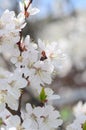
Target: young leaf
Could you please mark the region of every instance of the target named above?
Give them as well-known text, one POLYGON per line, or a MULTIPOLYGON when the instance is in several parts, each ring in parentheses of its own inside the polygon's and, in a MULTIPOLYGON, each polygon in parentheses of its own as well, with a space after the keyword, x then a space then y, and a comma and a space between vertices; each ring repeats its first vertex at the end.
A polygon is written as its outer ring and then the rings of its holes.
POLYGON ((1 117, 0 120, 0 127, 3 123, 3 121, 1 117))
POLYGON ((83 130, 86 130, 86 121, 82 126, 83 130))
POLYGON ((44 102, 46 101, 46 98, 47 96, 45 92, 44 87, 43 87, 41 91, 39 96, 41 101, 44 102))

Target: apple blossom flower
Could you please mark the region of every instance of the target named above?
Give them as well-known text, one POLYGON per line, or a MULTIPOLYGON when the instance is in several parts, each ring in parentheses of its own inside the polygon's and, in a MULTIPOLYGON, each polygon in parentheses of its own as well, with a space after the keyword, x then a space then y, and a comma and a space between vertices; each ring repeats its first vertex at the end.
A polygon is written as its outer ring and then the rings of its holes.
POLYGON ((28 102, 26 105, 26 114, 23 115, 24 121, 26 121, 28 119, 32 120, 31 130, 32 129, 33 130, 37 129, 35 130, 44 130, 44 129, 46 130, 50 130, 55 129, 61 125, 62 124, 62 120, 58 118, 60 118, 60 115, 58 111, 54 110, 54 108, 53 107, 49 105, 42 107, 38 107, 32 108, 32 107, 28 102))
POLYGON ((67 58, 67 57, 62 51, 59 45, 59 43, 55 42, 53 42, 49 44, 50 43, 46 43, 42 42, 39 38, 38 43, 38 45, 40 54, 40 58, 46 57, 44 58, 48 60, 49 60, 51 64, 56 68, 54 69, 58 71, 63 68, 65 61, 67 58))
POLYGON ((8 75, 5 75, 5 71, 2 73, 1 71, 0 78, 0 108, 1 112, 5 107, 6 102, 7 103, 9 107, 15 110, 17 110, 18 106, 18 100, 21 94, 21 89, 25 87, 26 87, 27 83, 27 81, 23 78, 20 70, 18 69, 13 72, 15 73, 7 72, 6 70, 6 74, 9 74, 9 78, 8 75))
POLYGON ((27 84, 26 78, 25 80, 22 76, 22 73, 20 69, 17 69, 13 72, 15 73, 10 74, 8 78, 7 77, 7 82, 9 86, 7 89, 13 96, 17 99, 20 97, 22 88, 24 88, 28 85, 27 84))
POLYGON ((18 106, 18 101, 14 98, 14 96, 10 93, 10 91, 8 91, 9 85, 7 81, 7 78, 9 74, 10 77, 11 73, 7 71, 5 71, 5 70, 3 71, 3 69, 1 69, 1 73, 0 73, 0 111, 3 111, 4 110, 6 105, 5 104, 7 103, 12 109, 17 109, 18 106), (11 98, 11 99, 10 98, 11 98), (9 100, 10 99, 10 100, 9 100))
POLYGON ((47 61, 43 62, 44 61, 39 61, 35 63, 34 66, 35 69, 34 78, 37 77, 38 78, 40 82, 44 82, 42 84, 44 83, 49 84, 51 83, 52 79, 51 75, 53 71, 53 67, 52 64, 48 63, 47 61))
POLYGON ((32 8, 32 4, 30 3, 30 0, 23 0, 22 2, 21 1, 19 2, 20 9, 23 12, 23 14, 26 14, 24 13, 26 11, 29 17, 29 15, 35 15, 35 14, 39 13, 39 9, 38 8, 32 8), (28 5, 29 5, 29 8, 28 5), (27 9, 25 10, 25 9, 27 9), (30 5, 29 4, 30 4, 30 5))
POLYGON ((29 129, 30 130, 29 128, 30 128, 31 122, 28 118, 28 121, 26 124, 25 120, 22 124, 20 118, 20 117, 16 115, 14 117, 6 108, 4 111, 0 113, 0 130, 27 130, 29 129), (28 127, 28 129, 27 129, 27 125, 28 127))
POLYGON ((7 51, 11 50, 12 45, 13 47, 18 41, 19 43, 20 37, 19 31, 20 32, 22 28, 24 28, 26 24, 25 23, 25 18, 23 14, 22 16, 21 12, 16 18, 14 11, 12 11, 6 10, 3 14, 0 19, 0 52, 3 52, 5 49, 5 47, 7 51))
POLYGON ((0 129, 2 130, 6 130, 6 125, 5 120, 12 115, 11 114, 6 108, 4 109, 2 109, 4 110, 0 112, 0 129))
POLYGON ((22 48, 26 49, 22 52, 22 53, 21 55, 18 47, 14 48, 13 52, 14 50, 14 53, 12 54, 11 61, 12 63, 16 65, 16 67, 22 67, 20 66, 30 67, 37 61, 38 57, 38 51, 35 49, 37 49, 37 45, 36 44, 31 42, 30 40, 30 36, 28 34, 24 40, 22 38, 21 45, 22 43, 22 48))
POLYGON ((80 115, 82 116, 78 116, 72 124, 68 125, 66 130, 84 130, 86 129, 86 126, 85 129, 83 129, 83 127, 86 122, 86 115, 80 115))
MULTIPOLYGON (((0 111, 3 111, 5 109, 6 105, 6 103, 7 103, 9 107, 15 110, 17 110, 18 106, 18 96, 16 98, 16 96, 10 88, 10 86, 6 80, 0 79, 0 111)), ((18 95, 17 93, 18 93, 16 88, 16 93, 18 95)), ((14 90, 14 92, 15 92, 15 91, 14 90)))
POLYGON ((77 117, 81 115, 86 114, 86 103, 83 104, 80 100, 75 107, 74 105, 73 112, 76 118, 77 117))

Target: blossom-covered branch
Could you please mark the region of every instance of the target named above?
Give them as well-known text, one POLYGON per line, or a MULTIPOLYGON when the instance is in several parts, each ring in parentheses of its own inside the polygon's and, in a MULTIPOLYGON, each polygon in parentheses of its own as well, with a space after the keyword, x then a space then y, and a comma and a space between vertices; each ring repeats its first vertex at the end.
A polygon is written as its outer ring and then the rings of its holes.
POLYGON ((36 8, 32 8, 31 6, 32 0, 22 0, 24 1, 20 2, 20 7, 21 11, 18 15, 17 18, 14 11, 12 11, 6 10, 2 15, 0 19, 0 53, 4 54, 5 53, 9 53, 10 61, 15 67, 14 71, 10 72, 2 68, 0 68, 1 69, 0 74, 0 127, 7 130, 53 130, 57 128, 62 124, 62 120, 60 119, 60 115, 58 111, 54 109, 53 105, 49 105, 49 101, 52 100, 56 100, 60 98, 59 95, 54 94, 53 90, 46 86, 52 84, 53 73, 62 69, 63 69, 64 63, 65 62, 66 62, 67 55, 62 52, 60 48, 59 43, 55 42, 49 43, 43 42, 43 41, 39 39, 37 44, 33 42, 30 40, 30 36, 28 34, 24 39, 22 35, 22 30, 26 25, 26 18, 39 12, 40 11, 36 8), (24 110, 21 106, 22 95, 22 91, 23 91, 23 93, 25 88, 32 89, 41 104, 37 107, 33 104, 27 103, 26 106, 26 110, 24 110))

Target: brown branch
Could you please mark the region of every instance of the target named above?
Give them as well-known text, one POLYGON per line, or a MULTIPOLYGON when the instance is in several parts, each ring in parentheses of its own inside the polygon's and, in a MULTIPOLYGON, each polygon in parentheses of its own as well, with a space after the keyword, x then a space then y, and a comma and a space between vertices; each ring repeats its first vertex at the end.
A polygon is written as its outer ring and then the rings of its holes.
POLYGON ((26 18, 30 16, 28 15, 30 15, 28 11, 27 11, 33 0, 30 0, 28 3, 28 5, 24 5, 24 14, 26 18))
POLYGON ((25 8, 28 9, 31 4, 33 1, 34 0, 30 0, 30 2, 29 2, 27 7, 25 8))
POLYGON ((22 124, 23 120, 21 116, 21 106, 22 94, 21 95, 19 99, 19 103, 18 110, 13 110, 9 107, 7 103, 6 102, 6 107, 9 112, 13 115, 18 115, 20 118, 22 124))

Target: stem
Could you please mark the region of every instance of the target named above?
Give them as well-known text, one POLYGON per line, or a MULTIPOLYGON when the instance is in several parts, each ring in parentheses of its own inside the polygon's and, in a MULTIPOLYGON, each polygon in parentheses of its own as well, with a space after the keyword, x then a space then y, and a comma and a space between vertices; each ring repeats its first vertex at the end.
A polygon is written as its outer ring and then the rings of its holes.
POLYGON ((32 0, 30 0, 30 1, 25 9, 26 12, 32 2, 34 1, 32 0))
POLYGON ((20 118, 22 124, 23 120, 21 116, 21 106, 22 94, 21 95, 19 99, 19 103, 18 110, 13 110, 9 107, 7 103, 6 102, 6 107, 9 112, 13 115, 18 115, 20 118))
POLYGON ((34 2, 32 1, 34 0, 30 0, 30 3, 34 2))
POLYGON ((19 104, 18 108, 17 113, 19 116, 21 120, 21 124, 23 121, 23 120, 21 116, 21 107, 22 95, 23 95, 22 93, 19 99, 19 104))

